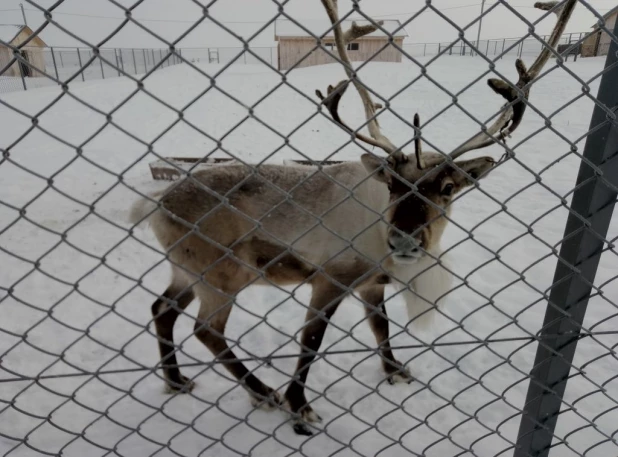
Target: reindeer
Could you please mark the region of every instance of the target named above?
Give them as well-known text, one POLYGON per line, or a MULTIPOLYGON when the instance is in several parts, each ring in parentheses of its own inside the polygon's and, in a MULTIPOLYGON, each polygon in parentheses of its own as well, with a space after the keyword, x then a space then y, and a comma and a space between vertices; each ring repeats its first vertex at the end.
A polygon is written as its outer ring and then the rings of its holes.
MULTIPOLYGON (((172 282, 152 307, 165 381, 171 392, 190 392, 195 383, 180 373, 176 360, 173 330, 178 315, 197 297, 201 303, 193 333, 247 390, 255 405, 276 406, 286 402, 295 419, 294 431, 310 436, 309 423, 322 421, 308 403, 303 388, 330 319, 345 296, 354 292, 363 302, 379 348, 383 369, 389 382, 411 382, 411 374, 394 356, 389 343, 389 327, 384 301, 384 285, 390 281, 401 288, 411 319, 434 309, 436 301, 449 290, 450 274, 441 259, 440 239, 445 228, 454 196, 468 186, 475 186, 497 163, 489 156, 457 161, 463 154, 504 140, 519 126, 525 111, 532 84, 553 52, 545 47, 529 70, 520 59, 515 63, 519 78, 514 86, 500 79, 489 79, 488 85, 506 100, 502 113, 493 124, 447 155, 421 151, 419 116, 415 116, 415 153, 406 155, 383 134, 376 119, 379 109, 354 71, 346 51, 346 44, 381 27, 380 21, 368 26, 353 25, 345 34, 341 29, 336 0, 322 0, 333 28, 338 55, 348 78, 323 94, 316 91, 332 120, 356 139, 387 152, 385 160, 366 152, 358 162, 346 162, 329 166, 244 165, 237 163, 196 171, 165 190, 136 202, 130 217, 134 225, 147 220, 172 265, 172 282), (305 282, 312 286, 312 295, 301 337, 301 351, 293 378, 283 396, 257 378, 234 354, 223 335, 236 295, 251 284, 291 285, 305 282), (351 80, 363 103, 370 138, 351 128, 338 115, 338 105, 351 80)), ((559 18, 548 43, 554 49, 577 2, 570 0, 560 6, 556 3, 536 3, 537 8, 554 11, 559 18)))

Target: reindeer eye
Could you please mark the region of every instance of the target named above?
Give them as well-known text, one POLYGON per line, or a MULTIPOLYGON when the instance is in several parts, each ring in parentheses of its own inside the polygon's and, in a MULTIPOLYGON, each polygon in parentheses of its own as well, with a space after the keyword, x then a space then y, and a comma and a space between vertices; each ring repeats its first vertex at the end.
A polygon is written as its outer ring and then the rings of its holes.
POLYGON ((442 195, 447 196, 453 195, 452 194, 454 190, 454 186, 452 183, 448 183, 443 187, 442 191, 442 195))

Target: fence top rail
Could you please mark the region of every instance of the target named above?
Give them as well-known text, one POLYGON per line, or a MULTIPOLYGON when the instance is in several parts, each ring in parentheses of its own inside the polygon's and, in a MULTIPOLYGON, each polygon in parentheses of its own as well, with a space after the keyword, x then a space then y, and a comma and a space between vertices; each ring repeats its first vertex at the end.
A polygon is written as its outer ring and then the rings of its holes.
MULTIPOLYGON (((205 49, 236 49, 244 47, 242 46, 219 46, 214 45, 210 46, 190 46, 186 47, 182 46, 176 46, 176 49, 196 50, 205 49)), ((460 37, 453 40, 449 40, 434 42, 404 42, 403 46, 435 45, 460 41, 460 37)), ((100 50, 111 50, 115 49, 120 50, 155 49, 169 49, 166 47, 107 47, 99 47, 100 50)), ((485 41, 520 40, 535 40, 537 39, 531 36, 529 37, 511 37, 489 38, 482 39, 479 41, 487 42, 485 41)), ((79 49, 84 49, 89 50, 94 48, 86 46, 46 46, 42 49, 68 49, 72 50, 79 49)), ((564 33, 563 36, 578 35, 591 35, 595 32, 585 31, 575 32, 564 33)), ((249 47, 252 49, 269 49, 276 48, 276 45, 268 46, 251 46, 249 42, 249 47)), ((36 47, 34 46, 24 46, 27 47, 36 47)), ((470 40, 474 42, 475 40, 470 40)))
MULTIPOLYGON (((435 42, 404 42, 403 46, 410 45, 426 45, 438 44, 451 43, 462 40, 459 37, 454 39, 449 41, 450 40, 435 42)), ((488 38, 484 38, 479 41, 486 41, 519 40, 523 38, 527 40, 536 40, 536 38, 532 36, 527 37, 526 36, 522 37, 510 37, 488 38)), ((571 32, 565 33, 561 36, 578 35, 590 35, 594 33, 589 31, 584 31, 580 32, 571 32)), ((543 37, 547 37, 550 35, 540 35, 543 37)), ((476 42, 476 39, 468 41, 476 42)))

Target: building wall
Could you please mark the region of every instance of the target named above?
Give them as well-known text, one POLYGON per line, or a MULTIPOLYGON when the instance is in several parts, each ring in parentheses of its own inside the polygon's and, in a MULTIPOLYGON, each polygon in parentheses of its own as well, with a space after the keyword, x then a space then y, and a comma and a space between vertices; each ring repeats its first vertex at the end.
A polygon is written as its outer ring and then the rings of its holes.
MULTIPOLYGON (((582 57, 599 56, 608 55, 611 40, 611 36, 602 30, 600 30, 587 38, 582 44, 582 57)), ((606 28, 609 30, 613 30, 618 16, 618 12, 610 16, 606 21, 606 28)))
MULTIPOLYGON (((608 55, 610 45, 612 41, 608 33, 603 32, 600 37, 598 50, 597 55, 608 55)), ((618 16, 618 12, 606 20, 606 28, 611 31, 614 27, 618 16)))
MULTIPOLYGON (((30 65, 30 77, 40 77, 44 75, 40 72, 45 72, 45 67, 44 50, 45 44, 39 37, 35 37, 21 50, 25 53, 30 65), (36 69, 41 70, 36 72, 36 69)), ((0 68, 2 68, 10 62, 13 57, 13 53, 12 49, 0 45, 0 68)), ((11 43, 14 47, 20 45, 30 37, 31 32, 28 28, 24 28, 19 34, 11 43)), ((19 62, 14 62, 1 76, 8 76, 21 77, 19 62)))
POLYGON ((582 47, 581 52, 582 57, 590 57, 595 55, 600 34, 600 32, 596 32, 587 37, 582 43, 582 47))
MULTIPOLYGON (((293 67, 298 68, 333 63, 338 62, 325 51, 321 49, 314 49, 316 45, 316 38, 306 37, 280 37, 278 42, 279 70, 286 70, 293 67)), ((348 50, 348 55, 351 61, 366 61, 370 59, 373 61, 392 62, 401 62, 402 55, 397 48, 389 44, 386 37, 377 37, 375 38, 366 38, 360 39, 354 42, 359 44, 359 49, 355 51, 348 50)), ((403 37, 394 39, 396 45, 402 46, 403 42, 403 37)), ((324 40, 325 44, 334 43, 334 41, 330 41, 324 40)), ((336 48, 332 47, 332 53, 336 55, 336 48)))

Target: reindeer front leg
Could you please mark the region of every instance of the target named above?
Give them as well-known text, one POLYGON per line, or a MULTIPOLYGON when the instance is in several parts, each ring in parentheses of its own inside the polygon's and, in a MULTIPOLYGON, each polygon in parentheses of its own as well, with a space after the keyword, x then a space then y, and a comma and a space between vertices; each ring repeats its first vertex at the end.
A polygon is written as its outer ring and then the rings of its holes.
POLYGON ((311 422, 321 422, 321 417, 315 413, 307 402, 304 390, 310 366, 315 358, 315 354, 319 349, 329 321, 346 294, 347 290, 335 285, 325 277, 321 276, 312 281, 313 291, 310 306, 306 313, 305 324, 301 338, 301 352, 293 379, 285 393, 285 397, 293 414, 300 416, 294 424, 294 431, 299 434, 308 436, 312 434, 306 423, 311 422))
POLYGON ((408 369, 404 367, 402 363, 395 359, 390 345, 389 334, 389 322, 384 304, 384 286, 380 285, 362 289, 359 294, 362 301, 365 306, 365 310, 369 324, 377 342, 379 354, 382 360, 382 365, 387 377, 387 381, 391 384, 402 382, 410 383, 413 379, 408 369))

